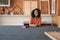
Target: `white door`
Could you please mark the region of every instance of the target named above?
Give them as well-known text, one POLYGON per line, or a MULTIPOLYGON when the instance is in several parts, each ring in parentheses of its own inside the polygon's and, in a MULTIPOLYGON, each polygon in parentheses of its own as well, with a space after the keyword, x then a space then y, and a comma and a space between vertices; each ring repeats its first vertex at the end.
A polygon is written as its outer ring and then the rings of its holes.
POLYGON ((37 8, 37 1, 24 1, 23 4, 24 15, 29 16, 31 15, 31 11, 36 8, 37 8))

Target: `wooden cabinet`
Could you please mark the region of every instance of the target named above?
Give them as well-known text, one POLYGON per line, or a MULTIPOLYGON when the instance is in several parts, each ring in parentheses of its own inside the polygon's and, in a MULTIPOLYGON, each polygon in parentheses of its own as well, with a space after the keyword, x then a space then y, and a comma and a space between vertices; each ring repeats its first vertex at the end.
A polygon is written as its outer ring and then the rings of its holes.
POLYGON ((48 14, 48 1, 41 1, 41 13, 44 14, 48 14))
POLYGON ((40 0, 40 4, 41 14, 50 14, 50 0, 40 0))
POLYGON ((10 0, 10 6, 8 7, 0 6, 0 14, 2 14, 4 8, 4 10, 5 10, 3 14, 7 14, 7 15, 11 12, 13 12, 14 15, 16 13, 18 15, 22 13, 23 13, 23 0, 10 0))
POLYGON ((57 0, 57 12, 59 16, 60 14, 60 0, 57 0))
POLYGON ((56 13, 57 14, 53 15, 52 20, 53 23, 58 25, 59 28, 60 26, 60 0, 56 0, 56 13))
POLYGON ((58 25, 58 16, 52 16, 52 23, 56 25, 58 25))

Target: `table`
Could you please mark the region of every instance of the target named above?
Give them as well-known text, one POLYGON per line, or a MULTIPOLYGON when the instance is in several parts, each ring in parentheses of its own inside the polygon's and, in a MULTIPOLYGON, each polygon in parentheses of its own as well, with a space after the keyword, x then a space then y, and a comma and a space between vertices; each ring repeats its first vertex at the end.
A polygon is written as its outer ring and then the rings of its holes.
POLYGON ((44 32, 45 34, 46 35, 53 40, 60 40, 60 32, 44 32))

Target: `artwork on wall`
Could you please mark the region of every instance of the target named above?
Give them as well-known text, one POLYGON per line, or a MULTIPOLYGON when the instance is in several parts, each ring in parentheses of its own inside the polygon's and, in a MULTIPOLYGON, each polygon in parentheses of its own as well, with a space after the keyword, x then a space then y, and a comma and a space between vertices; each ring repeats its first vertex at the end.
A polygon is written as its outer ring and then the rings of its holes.
POLYGON ((56 0, 52 0, 52 13, 55 14, 56 8, 55 10, 56 6, 56 0))

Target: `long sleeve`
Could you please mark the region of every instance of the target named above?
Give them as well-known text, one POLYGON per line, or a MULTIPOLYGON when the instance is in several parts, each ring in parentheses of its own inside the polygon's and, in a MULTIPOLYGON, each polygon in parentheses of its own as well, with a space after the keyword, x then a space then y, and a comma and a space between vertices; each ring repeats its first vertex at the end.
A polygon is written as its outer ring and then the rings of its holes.
POLYGON ((40 17, 38 18, 34 18, 30 17, 29 25, 32 26, 41 26, 41 18, 40 17))
POLYGON ((41 26, 41 18, 39 18, 38 22, 38 26, 41 26))
POLYGON ((29 24, 33 24, 33 18, 31 16, 30 19, 29 24))

